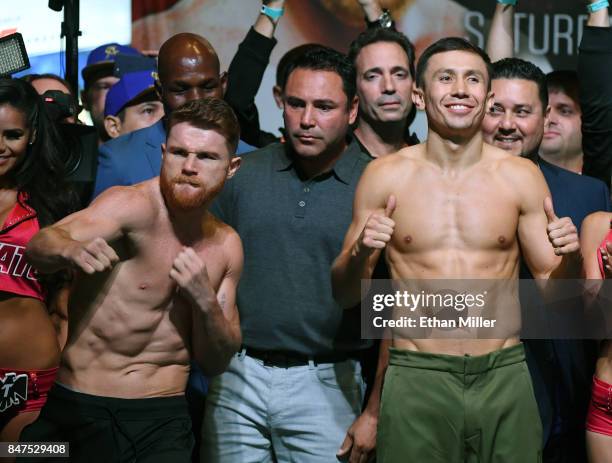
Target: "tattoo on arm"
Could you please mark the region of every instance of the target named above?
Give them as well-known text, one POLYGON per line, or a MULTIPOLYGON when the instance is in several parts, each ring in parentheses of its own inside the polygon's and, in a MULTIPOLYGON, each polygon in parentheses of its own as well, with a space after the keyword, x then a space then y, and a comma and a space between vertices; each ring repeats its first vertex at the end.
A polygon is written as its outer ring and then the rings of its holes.
POLYGON ((220 297, 219 302, 219 304, 222 310, 225 308, 226 300, 226 296, 224 292, 220 297))

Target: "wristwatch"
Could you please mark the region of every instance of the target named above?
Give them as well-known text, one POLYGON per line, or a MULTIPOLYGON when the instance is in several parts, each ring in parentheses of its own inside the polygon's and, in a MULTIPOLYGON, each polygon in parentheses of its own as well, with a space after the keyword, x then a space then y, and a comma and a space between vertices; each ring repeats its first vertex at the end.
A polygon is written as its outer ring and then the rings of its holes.
POLYGON ((393 19, 388 9, 383 9, 382 13, 377 19, 373 21, 369 21, 366 16, 366 23, 368 28, 374 28, 378 27, 383 28, 393 28, 393 19))

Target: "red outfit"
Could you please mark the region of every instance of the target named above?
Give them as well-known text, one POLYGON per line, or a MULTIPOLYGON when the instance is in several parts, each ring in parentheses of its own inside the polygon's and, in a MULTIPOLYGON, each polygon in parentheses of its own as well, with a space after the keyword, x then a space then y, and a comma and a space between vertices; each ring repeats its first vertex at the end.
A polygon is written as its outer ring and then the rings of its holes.
POLYGON ((40 410, 46 401, 48 393, 54 383, 55 378, 58 368, 56 367, 51 369, 26 371, 24 370, 4 369, 0 368, 0 423, 3 421, 5 413, 11 416, 7 417, 8 418, 20 413, 40 410))
MULTIPOLYGON (((30 297, 44 301, 46 294, 38 280, 32 267, 26 262, 24 254, 25 247, 30 240, 39 230, 37 215, 33 208, 26 203, 27 193, 19 192, 17 202, 0 229, 0 291, 26 297, 30 297)), ((26 371, 7 368, 0 368, 0 429, 10 419, 17 414, 41 409, 46 400, 48 392, 54 382, 58 368, 26 371)))
MULTIPOLYGON (((593 376, 593 383, 591 400, 587 417, 586 427, 588 431, 594 432, 610 436, 612 436, 612 385, 593 376)), ((602 277, 605 277, 603 262, 600 248, 605 246, 607 242, 612 242, 612 219, 611 222, 611 228, 600 246, 597 250, 597 256, 602 277)))
POLYGON ((597 250, 597 254, 599 266, 602 278, 606 277, 605 276, 603 261, 600 249, 603 247, 605 247, 608 242, 612 242, 612 220, 611 218, 610 225, 611 227, 606 236, 597 250))
POLYGON ((18 196, 17 202, 0 230, 0 291, 11 293, 21 296, 31 297, 41 300, 45 300, 45 292, 36 277, 34 269, 26 261, 24 255, 25 247, 30 240, 39 230, 39 226, 35 211, 26 203, 27 195, 21 191, 18 196))
POLYGON ((587 418, 586 429, 589 431, 612 436, 612 385, 594 377, 593 380, 592 395, 587 418))

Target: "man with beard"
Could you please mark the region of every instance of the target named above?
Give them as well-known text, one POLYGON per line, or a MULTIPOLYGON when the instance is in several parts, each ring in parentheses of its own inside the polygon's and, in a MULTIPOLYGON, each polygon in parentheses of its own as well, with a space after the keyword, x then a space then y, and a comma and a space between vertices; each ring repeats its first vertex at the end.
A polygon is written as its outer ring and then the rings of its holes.
POLYGON ((78 272, 69 303, 69 336, 55 384, 38 420, 21 435, 24 441, 68 441, 71 461, 189 461, 193 444, 190 419, 184 395, 191 358, 209 375, 220 374, 240 345, 241 337, 235 301, 235 293, 242 267, 242 249, 238 234, 208 213, 208 205, 238 168, 241 160, 233 156, 239 139, 238 123, 229 106, 221 100, 210 98, 191 102, 169 115, 167 143, 162 147, 163 162, 160 176, 132 187, 116 187, 103 194, 87 208, 42 231, 31 240, 26 255, 40 272, 50 272, 65 268, 75 268, 78 272))

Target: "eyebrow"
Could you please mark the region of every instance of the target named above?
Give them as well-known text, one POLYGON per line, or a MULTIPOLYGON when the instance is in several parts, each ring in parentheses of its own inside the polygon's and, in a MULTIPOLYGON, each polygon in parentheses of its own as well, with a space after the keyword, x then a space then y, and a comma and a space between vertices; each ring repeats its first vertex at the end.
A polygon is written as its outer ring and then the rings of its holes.
MULTIPOLYGON (((341 104, 331 99, 316 99, 311 102, 315 105, 319 104, 336 105, 341 104)), ((290 101, 298 102, 302 103, 306 103, 307 101, 302 98, 295 96, 290 95, 286 95, 286 99, 290 101)))
POLYGON ((167 150, 171 152, 186 153, 193 153, 197 155, 207 155, 215 157, 219 157, 221 156, 218 152, 208 151, 206 150, 193 152, 191 151, 187 148, 181 146, 171 145, 169 146, 168 146, 167 150))
MULTIPOLYGON (((382 73, 383 69, 380 67, 373 67, 368 69, 367 69, 363 72, 363 76, 364 75, 371 72, 382 73)), ((391 67, 392 72, 400 70, 407 72, 408 72, 408 68, 404 66, 398 65, 391 67)))
POLYGON ((216 77, 206 77, 206 78, 198 80, 198 81, 194 83, 195 82, 188 81, 181 79, 177 79, 170 82, 171 85, 186 86, 196 86, 213 82, 217 81, 219 79, 216 77))
MULTIPOLYGON (((470 75, 477 75, 484 78, 484 74, 479 70, 475 69, 468 69, 463 72, 463 74, 470 75)), ((434 75, 437 75, 443 73, 447 73, 455 75, 457 75, 457 69, 447 68, 446 69, 442 69, 437 71, 434 75)))

